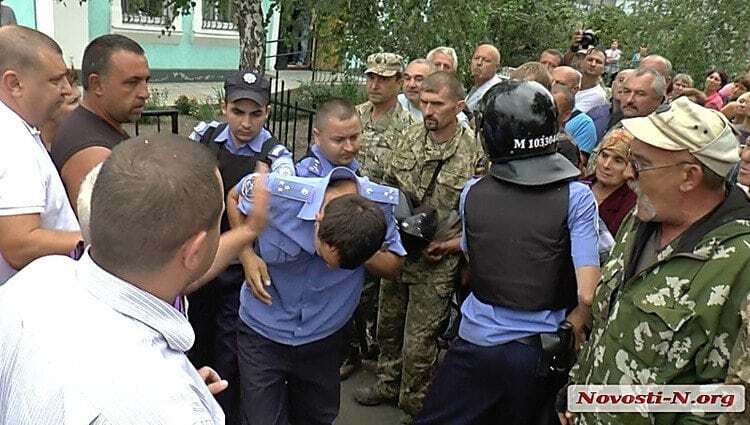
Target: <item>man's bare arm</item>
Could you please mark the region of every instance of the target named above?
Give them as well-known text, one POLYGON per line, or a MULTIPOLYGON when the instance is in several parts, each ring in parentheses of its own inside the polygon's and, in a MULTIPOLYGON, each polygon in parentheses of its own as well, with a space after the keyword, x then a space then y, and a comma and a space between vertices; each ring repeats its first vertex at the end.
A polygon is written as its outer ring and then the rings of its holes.
POLYGON ((389 251, 379 251, 364 264, 367 271, 376 276, 392 280, 398 280, 400 276, 405 257, 401 257, 389 251))
POLYGON ((86 175, 97 165, 103 162, 111 153, 111 149, 99 146, 93 146, 81 150, 72 155, 64 164, 60 173, 64 184, 72 207, 77 213, 77 201, 81 183, 86 175))
POLYGON ((75 249, 76 245, 82 238, 80 232, 72 232, 51 230, 41 228, 40 214, 24 214, 26 215, 4 216, 0 217, 0 252, 5 260, 15 269, 19 270, 32 261, 42 256, 55 254, 66 255, 75 249))

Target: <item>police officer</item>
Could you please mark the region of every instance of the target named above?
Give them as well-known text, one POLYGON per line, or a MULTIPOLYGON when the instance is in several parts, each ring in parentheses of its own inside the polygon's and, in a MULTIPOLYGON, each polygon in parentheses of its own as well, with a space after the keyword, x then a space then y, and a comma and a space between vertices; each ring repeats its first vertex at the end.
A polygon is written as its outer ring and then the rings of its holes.
MULTIPOLYGON (((276 141, 264 126, 270 111, 269 100, 269 82, 255 71, 240 71, 230 75, 224 82, 226 98, 221 108, 227 122, 199 122, 190 136, 191 139, 207 146, 216 156, 226 192, 234 186, 242 177, 253 172, 258 162, 263 163, 280 156, 286 159, 276 163, 291 175, 291 157, 288 151, 276 141)), ((195 365, 210 365, 230 383, 228 389, 216 397, 226 414, 228 424, 239 424, 239 378, 237 362, 236 331, 238 327, 239 293, 243 280, 242 266, 238 263, 230 266, 213 281, 189 296, 189 317, 196 334, 195 344, 188 355, 195 365)), ((230 228, 225 212, 221 222, 221 231, 225 232, 230 228)))
MULTIPOLYGON (((399 190, 373 183, 345 167, 337 167, 321 178, 269 175, 268 187, 271 194, 268 227, 257 239, 256 252, 267 264, 271 284, 264 288, 270 296, 267 300, 258 297, 251 281, 242 289, 240 301, 241 322, 238 338, 244 419, 248 425, 285 424, 331 424, 338 413, 340 394, 339 368, 342 360, 345 327, 356 308, 364 280, 365 268, 375 275, 393 278, 398 276, 404 253, 393 216, 393 209, 399 198, 399 190)), ((242 180, 228 197, 228 210, 234 224, 237 212, 250 215, 255 181, 252 175, 242 180)))
POLYGON ((541 377, 539 365, 544 357, 541 341, 545 334, 554 333, 566 318, 581 338, 599 273, 597 245, 597 206, 588 186, 573 180, 580 172, 557 151, 557 125, 556 109, 551 94, 536 82, 505 81, 490 89, 479 105, 478 130, 491 164, 488 176, 471 179, 462 191, 460 208, 464 229, 460 247, 468 257, 472 292, 463 303, 459 334, 438 369, 416 424, 468 424, 481 417, 494 424, 532 424, 542 412, 548 421, 556 417, 552 408, 555 389, 550 379, 541 377))

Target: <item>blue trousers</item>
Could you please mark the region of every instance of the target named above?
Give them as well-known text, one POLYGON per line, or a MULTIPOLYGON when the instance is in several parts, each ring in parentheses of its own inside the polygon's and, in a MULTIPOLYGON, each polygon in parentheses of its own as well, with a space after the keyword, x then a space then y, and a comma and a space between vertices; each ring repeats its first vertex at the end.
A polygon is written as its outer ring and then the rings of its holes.
POLYGON ((554 396, 556 390, 539 376, 542 354, 540 344, 531 345, 513 341, 502 345, 488 347, 478 346, 460 338, 454 340, 442 363, 438 367, 422 409, 414 420, 414 425, 443 424, 460 425, 479 424, 527 425, 539 423, 540 406, 554 396))

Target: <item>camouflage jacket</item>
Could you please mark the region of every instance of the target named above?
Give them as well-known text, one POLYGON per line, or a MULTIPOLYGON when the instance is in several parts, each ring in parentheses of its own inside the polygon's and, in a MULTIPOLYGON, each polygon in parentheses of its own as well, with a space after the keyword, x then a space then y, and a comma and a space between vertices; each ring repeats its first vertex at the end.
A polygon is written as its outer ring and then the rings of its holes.
MULTIPOLYGON (((473 131, 458 124, 455 135, 446 142, 436 143, 431 140, 426 129, 421 122, 408 127, 392 152, 391 161, 385 172, 385 181, 412 195, 415 200, 422 200, 439 163, 443 160, 443 165, 436 177, 436 182, 431 195, 426 197, 423 204, 436 209, 439 223, 444 222, 452 210, 457 211, 461 192, 465 183, 474 175, 478 164, 483 156, 483 150, 474 137, 473 131)), ((439 276, 441 282, 452 281, 458 265, 458 255, 450 255, 437 264, 429 264, 421 256, 418 262, 407 262, 402 272, 402 279, 408 282, 421 281, 424 275, 439 276)))
POLYGON ((750 425, 750 296, 748 296, 747 303, 742 315, 743 317, 742 326, 730 358, 730 362, 726 384, 744 385, 745 389, 745 411, 741 413, 734 413, 723 415, 719 418, 718 425, 750 425))
MULTIPOLYGON (((608 261, 602 269, 602 280, 596 290, 593 306, 593 329, 590 339, 581 350, 578 362, 571 372, 571 384, 698 384, 721 383, 725 380, 731 350, 739 330, 741 305, 750 291, 750 203, 738 187, 733 187, 722 204, 657 253, 657 260, 635 275, 636 258, 649 236, 657 227, 659 223, 644 223, 631 214, 621 226, 608 261)), ((716 414, 694 415, 687 413, 619 413, 587 413, 577 415, 577 424, 701 424, 716 423, 716 414)))
POLYGON ((368 101, 356 107, 362 122, 361 148, 357 157, 363 175, 367 176, 375 182, 382 183, 386 165, 389 163, 390 154, 397 140, 405 128, 414 123, 413 117, 396 103, 392 110, 375 121, 372 116, 374 105, 368 101))

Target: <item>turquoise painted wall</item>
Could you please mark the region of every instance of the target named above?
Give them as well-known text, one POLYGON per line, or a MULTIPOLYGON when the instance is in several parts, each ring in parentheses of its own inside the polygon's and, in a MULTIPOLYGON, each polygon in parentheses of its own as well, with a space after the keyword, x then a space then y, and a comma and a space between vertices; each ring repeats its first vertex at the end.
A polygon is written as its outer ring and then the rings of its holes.
POLYGON ((35 4, 33 0, 3 0, 2 5, 10 6, 13 10, 18 24, 36 29, 35 4))
MULTIPOLYGON (((152 41, 138 40, 146 52, 150 67, 154 69, 214 69, 218 70, 237 69, 239 62, 239 47, 237 43, 225 41, 194 40, 192 25, 193 14, 181 16, 182 22, 182 35, 163 36, 164 41, 158 40, 152 41), (174 37, 180 37, 179 41, 175 42, 174 37)), ((111 22, 110 1, 118 0, 88 0, 89 8, 89 39, 111 32, 111 22)), ((271 1, 263 0, 264 9, 271 1)), ((267 39, 272 39, 269 34, 267 39)))

